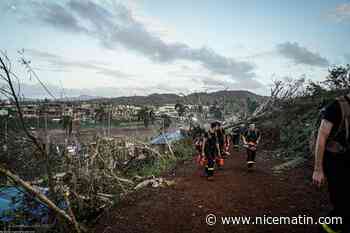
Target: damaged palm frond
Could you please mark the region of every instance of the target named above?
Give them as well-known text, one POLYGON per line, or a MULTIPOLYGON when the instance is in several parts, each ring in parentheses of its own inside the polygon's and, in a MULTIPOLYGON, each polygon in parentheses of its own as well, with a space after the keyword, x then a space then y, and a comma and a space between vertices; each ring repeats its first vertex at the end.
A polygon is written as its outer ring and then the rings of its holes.
POLYGON ((271 112, 280 109, 284 106, 293 104, 296 99, 305 95, 305 76, 298 79, 286 78, 283 80, 274 80, 270 92, 270 97, 255 110, 251 117, 252 118, 257 118, 262 116, 269 112, 271 112))

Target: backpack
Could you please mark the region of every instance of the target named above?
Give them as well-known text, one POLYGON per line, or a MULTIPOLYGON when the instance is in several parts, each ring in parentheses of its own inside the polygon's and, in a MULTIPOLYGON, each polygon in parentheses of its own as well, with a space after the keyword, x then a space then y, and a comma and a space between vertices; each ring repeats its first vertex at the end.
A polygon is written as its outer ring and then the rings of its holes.
POLYGON ((250 134, 254 133, 257 139, 260 137, 260 132, 256 127, 252 133, 252 131, 248 129, 244 135, 246 138, 247 140, 247 138, 253 136, 250 134))
MULTIPOLYGON (((329 136, 326 147, 330 152, 339 153, 343 153, 349 150, 350 150, 349 139, 350 134, 349 130, 350 118, 350 99, 346 96, 342 96, 337 98, 336 99, 340 107, 342 116, 342 119, 337 130, 334 134, 329 136), (345 129, 346 145, 341 145, 338 141, 340 133, 345 129)), ((318 131, 321 121, 321 117, 322 113, 325 109, 324 108, 320 110, 318 122, 317 120, 316 125, 316 126, 312 133, 310 143, 310 149, 313 154, 315 151, 316 144, 318 131)))
POLYGON ((342 96, 338 98, 337 99, 337 100, 340 105, 341 110, 342 114, 342 120, 339 126, 338 131, 336 135, 338 135, 344 128, 345 127, 346 136, 346 140, 348 143, 349 135, 349 130, 350 112, 350 100, 348 96, 342 96))

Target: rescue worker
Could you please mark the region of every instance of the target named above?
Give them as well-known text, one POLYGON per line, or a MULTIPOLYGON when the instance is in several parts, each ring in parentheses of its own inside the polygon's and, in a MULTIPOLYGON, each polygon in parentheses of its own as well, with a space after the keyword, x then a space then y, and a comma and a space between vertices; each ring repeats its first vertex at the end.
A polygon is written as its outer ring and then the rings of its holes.
POLYGON ((203 141, 201 136, 199 136, 194 139, 194 143, 195 149, 197 154, 201 154, 202 149, 202 145, 203 141))
POLYGON ((240 127, 234 127, 232 130, 232 139, 234 148, 238 148, 240 139, 240 127))
POLYGON ((202 154, 202 156, 205 156, 207 160, 207 163, 205 167, 205 173, 207 177, 208 180, 213 180, 214 170, 215 159, 216 157, 220 152, 219 141, 217 135, 215 131, 216 125, 216 123, 211 123, 209 130, 205 133, 203 141, 202 154))
POLYGON ((219 145, 219 152, 216 156, 216 162, 217 166, 219 169, 222 168, 223 164, 223 160, 224 152, 223 154, 225 147, 225 131, 220 122, 216 122, 216 134, 218 139, 219 145))
POLYGON ((231 136, 232 135, 228 134, 225 136, 224 151, 222 152, 220 152, 226 155, 230 155, 231 140, 232 142, 231 136))
POLYGON ((202 152, 203 140, 204 134, 201 134, 203 135, 197 137, 194 139, 194 143, 196 154, 196 160, 197 164, 201 165, 202 161, 203 161, 204 157, 202 157, 202 152))
POLYGON ((246 130, 246 128, 245 124, 241 124, 239 130, 239 140, 238 144, 242 143, 240 142, 242 141, 243 143, 242 137, 244 134, 246 130))
POLYGON ((350 232, 349 221, 350 217, 350 190, 347 185, 349 173, 350 151, 349 135, 350 129, 349 121, 350 117, 350 94, 340 97, 324 108, 321 114, 321 121, 316 142, 315 155, 315 160, 313 176, 313 183, 320 187, 324 184, 326 179, 328 183, 328 189, 330 200, 333 206, 333 210, 329 213, 329 217, 342 217, 342 224, 337 223, 329 224, 322 224, 323 231, 328 233, 341 232, 346 233, 350 232))
POLYGON ((259 144, 261 137, 260 133, 258 129, 256 129, 255 124, 250 124, 248 130, 242 135, 242 139, 245 146, 247 150, 247 167, 249 168, 253 167, 253 166, 255 163, 256 151, 258 143, 259 144))

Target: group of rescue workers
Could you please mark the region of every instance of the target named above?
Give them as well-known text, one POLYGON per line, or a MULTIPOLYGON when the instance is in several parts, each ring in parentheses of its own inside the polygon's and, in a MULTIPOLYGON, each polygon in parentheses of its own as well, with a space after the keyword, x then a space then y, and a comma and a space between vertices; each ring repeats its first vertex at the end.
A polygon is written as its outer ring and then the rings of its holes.
POLYGON ((247 152, 247 165, 248 169, 251 169, 255 163, 256 150, 261 138, 260 132, 256 129, 255 124, 250 124, 248 129, 244 131, 244 125, 238 128, 234 128, 231 133, 226 133, 225 130, 220 122, 212 122, 208 128, 199 136, 195 138, 194 143, 196 148, 197 156, 197 161, 200 165, 204 167, 203 176, 207 177, 208 180, 213 180, 213 177, 215 168, 220 169, 224 166, 224 160, 226 156, 230 155, 231 142, 235 148, 238 148, 241 140, 243 143, 243 147, 245 147, 247 152))
MULTIPOLYGON (((322 109, 320 116, 320 124, 318 131, 315 147, 315 165, 312 179, 315 184, 320 187, 327 182, 329 195, 333 210, 330 212, 329 217, 342 217, 341 225, 339 222, 331 224, 322 224, 322 232, 335 233, 350 233, 350 190, 347 184, 349 175, 350 153, 350 93, 340 97, 322 109)), ((230 154, 230 147, 232 142, 233 147, 238 147, 241 142, 247 153, 247 167, 249 171, 254 166, 257 148, 261 139, 261 134, 256 128, 254 124, 250 124, 248 130, 241 127, 233 129, 231 133, 227 134, 219 122, 213 122, 208 129, 195 139, 195 144, 198 155, 197 160, 204 167, 204 171, 203 175, 209 180, 213 180, 214 168, 222 168, 225 157, 230 154)))

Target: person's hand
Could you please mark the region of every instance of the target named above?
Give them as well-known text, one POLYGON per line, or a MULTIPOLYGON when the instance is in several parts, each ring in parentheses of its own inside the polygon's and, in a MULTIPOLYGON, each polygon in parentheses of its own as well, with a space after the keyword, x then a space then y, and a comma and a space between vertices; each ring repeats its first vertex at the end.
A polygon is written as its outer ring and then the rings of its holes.
POLYGON ((313 183, 319 187, 322 187, 320 186, 324 185, 325 181, 325 176, 323 170, 314 170, 312 180, 313 178, 313 183))
POLYGON ((200 154, 203 156, 201 157, 205 157, 205 153, 200 154))

